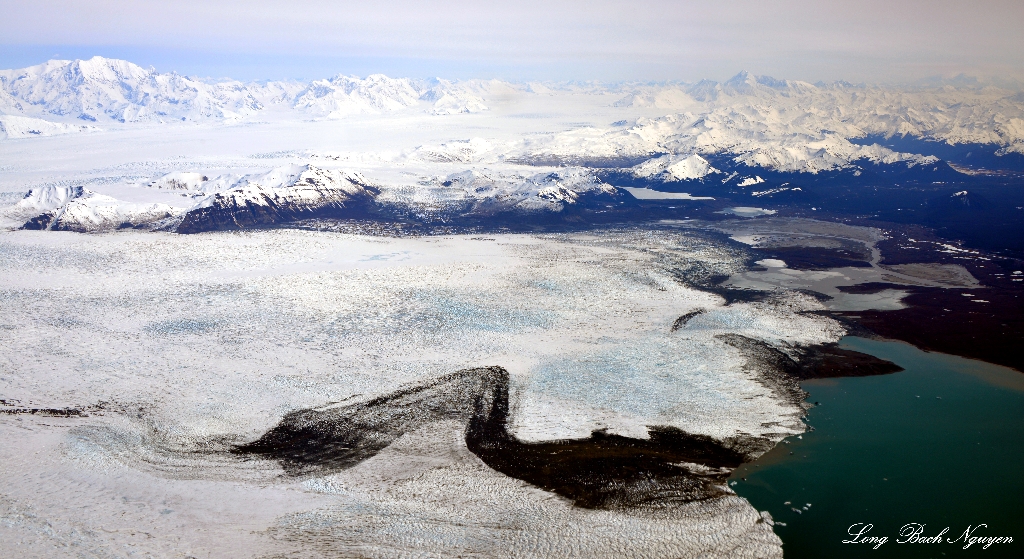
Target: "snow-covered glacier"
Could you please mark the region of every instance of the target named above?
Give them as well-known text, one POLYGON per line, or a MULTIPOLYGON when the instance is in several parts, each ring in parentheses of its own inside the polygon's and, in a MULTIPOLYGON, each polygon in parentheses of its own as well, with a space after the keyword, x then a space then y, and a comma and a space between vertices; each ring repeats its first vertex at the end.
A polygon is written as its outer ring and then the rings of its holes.
POLYGON ((508 435, 526 446, 599 435, 659 445, 665 433, 680 433, 737 460, 760 454, 786 435, 803 432, 801 395, 788 393, 772 376, 783 373, 756 351, 789 351, 797 360, 803 348, 834 341, 844 332, 833 320, 805 312, 821 308, 819 302, 796 293, 761 302, 737 303, 696 287, 705 275, 744 269, 743 252, 704 234, 666 227, 658 230, 629 228, 584 234, 472 236, 372 237, 290 229, 205 235, 129 232, 105 235, 25 231, 0 236, 0 292, 5 299, 2 434, 6 446, 0 483, 3 541, 36 539, 32 549, 48 550, 67 545, 91 553, 124 542, 123 529, 144 530, 154 536, 135 545, 150 554, 205 553, 228 557, 274 552, 373 553, 382 557, 415 553, 495 555, 506 549, 527 557, 651 556, 780 556, 780 546, 767 520, 723 484, 729 468, 697 456, 674 468, 684 496, 696 490, 702 499, 673 499, 638 508, 560 496, 500 472, 480 460, 479 443, 465 437, 467 412, 456 399, 475 397, 451 382, 432 392, 431 383, 459 372, 497 366, 508 373, 508 435), (398 406, 405 430, 371 456, 339 469, 295 470, 271 456, 235 454, 232 448, 258 440, 291 412, 328 414, 398 406), (415 424, 408 418, 436 410, 415 424), (44 524, 60 538, 41 535, 44 524), (385 526, 402 529, 397 540, 385 526), (68 501, 91 511, 83 516, 68 501))

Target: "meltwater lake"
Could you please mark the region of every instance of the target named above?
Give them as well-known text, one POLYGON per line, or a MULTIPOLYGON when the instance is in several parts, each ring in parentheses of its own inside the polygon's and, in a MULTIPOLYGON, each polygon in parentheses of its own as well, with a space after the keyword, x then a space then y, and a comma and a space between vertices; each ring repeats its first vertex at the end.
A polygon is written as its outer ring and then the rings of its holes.
POLYGON ((906 371, 884 376, 811 380, 802 383, 810 402, 821 404, 809 410, 807 422, 815 430, 792 438, 756 461, 737 469, 729 484, 759 510, 768 510, 776 521, 775 531, 783 539, 786 558, 935 557, 1024 557, 1024 374, 1011 369, 938 353, 927 353, 905 343, 845 337, 840 346, 892 361, 906 371), (911 523, 924 525, 921 537, 935 536, 948 527, 941 543, 898 543, 902 527, 911 523), (993 544, 986 549, 979 542, 965 549, 961 537, 966 529, 979 526, 973 536, 1010 536, 1014 542, 993 544), (861 531, 867 523, 873 526, 860 537, 888 537, 884 544, 842 543, 856 538, 847 533, 861 531))

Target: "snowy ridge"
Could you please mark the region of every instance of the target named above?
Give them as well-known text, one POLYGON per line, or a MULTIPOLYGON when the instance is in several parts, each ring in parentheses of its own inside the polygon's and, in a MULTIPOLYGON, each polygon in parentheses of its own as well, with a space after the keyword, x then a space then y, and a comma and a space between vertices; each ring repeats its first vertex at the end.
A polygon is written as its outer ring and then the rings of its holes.
POLYGON ((12 206, 0 209, 0 218, 6 227, 19 227, 24 226, 31 229, 47 228, 57 211, 61 210, 72 201, 92 193, 81 186, 59 186, 49 185, 32 189, 20 200, 12 206))
POLYGON ((82 197, 85 193, 85 189, 80 186, 48 186, 29 191, 10 211, 12 212, 37 214, 42 212, 55 210, 65 205, 72 200, 82 197))
POLYGON ((565 168, 552 172, 529 175, 485 170, 469 170, 435 178, 414 186, 395 186, 384 188, 377 202, 393 211, 411 214, 428 221, 444 221, 457 217, 483 217, 506 213, 533 214, 558 213, 591 201, 621 201, 624 197, 617 189, 601 181, 590 170, 579 168, 565 168))
POLYGON ((896 152, 877 144, 866 146, 854 144, 840 134, 827 131, 829 122, 802 114, 783 114, 773 107, 753 105, 744 109, 730 108, 700 114, 684 113, 651 119, 640 119, 628 130, 580 129, 554 134, 542 139, 525 141, 521 149, 526 157, 541 159, 551 157, 570 159, 581 155, 606 158, 634 158, 668 153, 670 157, 646 162, 633 170, 637 177, 659 177, 664 180, 684 180, 702 178, 712 172, 704 159, 688 159, 702 155, 732 154, 735 162, 779 171, 815 173, 856 167, 858 163, 885 164, 903 163, 908 167, 937 163, 936 157, 896 152))
POLYGON ((711 165, 707 160, 696 154, 689 155, 667 155, 650 159, 633 167, 633 175, 640 178, 659 178, 664 181, 674 181, 700 179, 710 174, 721 173, 711 165))
POLYGON ((424 101, 431 103, 432 107, 428 112, 439 115, 444 114, 473 113, 484 111, 488 109, 485 99, 500 96, 510 97, 516 95, 529 92, 525 88, 517 87, 512 84, 498 80, 479 80, 453 81, 436 78, 424 84, 424 90, 420 97, 424 101))
POLYGON ((130 203, 90 191, 80 186, 67 187, 47 186, 29 192, 26 197, 13 207, 4 211, 8 219, 30 216, 23 228, 30 229, 41 229, 63 231, 92 232, 149 226, 160 220, 171 218, 182 213, 182 209, 159 203, 145 204, 130 203))
POLYGON ((502 82, 454 82, 438 78, 425 82, 419 82, 405 78, 397 79, 376 73, 364 79, 340 75, 330 80, 319 80, 312 83, 299 96, 294 103, 295 108, 315 116, 331 118, 339 118, 352 114, 377 114, 391 112, 426 104, 426 112, 436 115, 445 115, 482 112, 488 109, 483 98, 493 89, 513 90, 502 82))
POLYGON ((894 135, 909 135, 957 143, 987 143, 1009 145, 1024 142, 1024 96, 1019 92, 993 87, 897 87, 854 85, 844 82, 810 84, 806 82, 785 80, 742 72, 723 83, 707 80, 690 85, 639 86, 615 104, 624 107, 653 107, 713 116, 717 121, 731 116, 754 117, 765 125, 794 123, 824 125, 820 130, 828 130, 847 138, 858 138, 867 134, 894 135))
POLYGON ((850 167, 857 160, 880 163, 931 164, 934 160, 911 154, 900 154, 879 146, 855 146, 846 140, 871 135, 906 135, 949 142, 1004 145, 1002 153, 1024 153, 1024 95, 995 87, 902 88, 874 86, 856 86, 846 83, 820 84, 776 79, 742 72, 724 83, 704 81, 688 86, 640 87, 616 103, 624 107, 653 107, 675 110, 678 114, 640 122, 634 129, 604 139, 604 151, 617 154, 655 153, 666 150, 673 153, 730 153, 738 156, 738 162, 785 171, 816 172, 850 167))
POLYGON ((231 84, 212 85, 173 73, 159 74, 126 61, 95 57, 88 60, 63 61, 55 60, 23 69, 0 71, 0 86, 7 94, 21 102, 23 110, 36 116, 72 117, 92 122, 111 119, 120 123, 159 120, 229 119, 254 113, 264 107, 247 88, 231 84))
POLYGON ((353 115, 384 115, 409 111, 438 115, 478 113, 500 105, 514 107, 528 98, 554 111, 566 103, 597 102, 621 112, 636 124, 627 130, 588 125, 525 140, 503 155, 509 158, 553 158, 565 161, 619 157, 636 158, 671 155, 672 162, 652 173, 666 180, 692 180, 705 173, 697 160, 666 172, 668 166, 694 155, 730 154, 739 163, 778 170, 814 173, 856 167, 859 163, 925 165, 935 162, 929 158, 896 152, 880 146, 858 146, 848 140, 872 135, 906 135, 955 143, 977 143, 1001 145, 1000 154, 1024 153, 1024 95, 995 87, 905 87, 857 86, 842 82, 813 84, 741 73, 724 82, 703 81, 693 84, 639 85, 566 84, 561 87, 488 81, 415 80, 375 74, 364 78, 342 75, 305 84, 294 82, 241 83, 233 80, 212 83, 171 73, 158 73, 125 61, 97 57, 87 60, 55 60, 23 69, 0 71, 0 106, 2 135, 10 139, 92 130, 92 125, 194 121, 229 122, 270 116, 280 119, 340 119, 353 115))
POLYGON ((483 97, 491 87, 509 89, 500 82, 461 83, 438 79, 422 83, 404 78, 392 78, 379 74, 361 78, 341 75, 307 84, 285 81, 246 83, 230 80, 213 83, 172 73, 158 73, 123 60, 108 59, 96 56, 88 60, 54 60, 26 68, 0 71, 0 113, 17 116, 52 119, 80 119, 90 122, 113 122, 123 123, 213 120, 232 121, 255 115, 274 105, 282 105, 293 109, 298 117, 340 118, 352 114, 378 114, 426 105, 425 112, 439 115, 479 112, 487 109, 483 97))
POLYGON ((181 210, 166 204, 157 203, 149 204, 128 203, 111 197, 86 191, 82 197, 73 200, 56 213, 48 228, 54 230, 86 232, 131 228, 146 228, 155 222, 180 215, 181 210))
POLYGON ((477 162, 485 155, 494 151, 496 146, 482 138, 477 137, 467 140, 455 140, 437 145, 420 145, 409 156, 414 159, 426 162, 449 162, 466 163, 477 162))
POLYGON ((95 126, 67 124, 58 122, 53 122, 38 118, 9 115, 0 115, 0 139, 13 138, 27 138, 35 136, 47 136, 97 130, 95 126))
POLYGON ((244 179, 242 185, 207 196, 187 212, 176 230, 182 234, 225 229, 241 229, 272 225, 286 221, 324 215, 344 215, 362 210, 379 192, 360 173, 328 170, 306 165, 293 165, 272 170, 265 174, 244 179))
POLYGON ((197 172, 181 172, 177 171, 161 176, 147 185, 151 187, 161 189, 191 191, 201 191, 209 180, 207 176, 197 172))
POLYGON ((377 113, 398 110, 415 105, 419 96, 408 79, 394 79, 377 73, 364 79, 340 75, 330 80, 316 80, 294 102, 295 107, 312 115, 330 118, 338 118, 352 114, 377 113))
POLYGON ((183 233, 264 227, 315 217, 345 218, 383 216, 409 217, 428 223, 446 223, 456 219, 502 216, 540 216, 565 213, 599 204, 601 208, 630 202, 630 196, 599 179, 591 169, 563 168, 549 172, 526 174, 497 170, 468 170, 423 180, 417 184, 377 184, 355 171, 325 169, 306 164, 281 167, 262 173, 241 176, 228 174, 211 179, 200 172, 171 172, 147 183, 132 186, 137 198, 151 192, 164 202, 135 203, 100 194, 80 186, 45 186, 31 190, 25 198, 1 212, 9 227, 82 231, 102 231, 130 227, 179 231, 183 233))

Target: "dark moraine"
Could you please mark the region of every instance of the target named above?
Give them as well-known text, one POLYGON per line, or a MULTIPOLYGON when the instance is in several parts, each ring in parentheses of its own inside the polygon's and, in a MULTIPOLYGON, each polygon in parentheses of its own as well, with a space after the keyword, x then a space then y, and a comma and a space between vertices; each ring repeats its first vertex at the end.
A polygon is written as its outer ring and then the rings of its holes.
POLYGON ((74 407, 28 407, 19 405, 19 402, 15 400, 0 399, 0 415, 27 415, 47 417, 80 418, 89 417, 89 413, 101 413, 110 407, 109 402, 101 402, 97 404, 74 407))
POLYGON ((76 417, 84 415, 83 410, 74 408, 0 408, 0 414, 5 415, 34 415, 50 417, 76 417))
POLYGON ((693 318, 702 314, 706 312, 705 309, 697 309, 681 316, 675 320, 671 328, 671 331, 676 331, 683 327, 693 318))
POLYGON ((361 403, 292 412, 260 439, 233 449, 236 454, 254 454, 279 461, 289 475, 321 475, 345 469, 374 456, 405 433, 432 422, 449 419, 466 422, 466 446, 493 469, 568 498, 586 508, 618 508, 703 499, 725 494, 722 487, 731 471, 745 460, 744 440, 721 441, 667 427, 651 427, 648 441, 595 432, 588 439, 531 443, 521 442, 508 432, 509 396, 508 372, 497 366, 460 371, 425 384, 407 388, 361 403))
MULTIPOLYGON (((527 443, 519 440, 508 431, 509 401, 509 375, 502 367, 488 367, 465 370, 361 402, 294 411, 256 441, 234 448, 235 455, 255 455, 279 461, 288 476, 323 475, 349 468, 375 455, 408 432, 440 420, 455 420, 466 424, 466 446, 492 469, 570 499, 580 507, 611 509, 663 506, 724 495, 723 485, 734 469, 771 448, 771 440, 746 436, 718 440, 664 426, 650 426, 648 439, 636 439, 598 431, 583 439, 527 443)), ((818 369, 825 377, 852 372, 847 362, 861 364, 861 374, 879 374, 899 369, 890 363, 856 352, 830 347, 808 349, 800 366, 786 355, 756 340, 735 336, 724 340, 740 349, 762 375, 762 381, 786 399, 799 402, 806 396, 796 383, 799 379, 813 377, 818 369)))
POLYGON ((710 437, 690 434, 671 427, 649 427, 649 440, 629 438, 597 431, 587 439, 532 443, 522 443, 507 431, 508 402, 507 385, 498 383, 489 406, 476 409, 466 432, 467 447, 489 466, 500 472, 571 499, 576 505, 588 508, 628 508, 700 500, 725 494, 721 487, 730 473, 744 461, 744 454, 738 450, 743 441, 734 441, 728 446, 710 437))

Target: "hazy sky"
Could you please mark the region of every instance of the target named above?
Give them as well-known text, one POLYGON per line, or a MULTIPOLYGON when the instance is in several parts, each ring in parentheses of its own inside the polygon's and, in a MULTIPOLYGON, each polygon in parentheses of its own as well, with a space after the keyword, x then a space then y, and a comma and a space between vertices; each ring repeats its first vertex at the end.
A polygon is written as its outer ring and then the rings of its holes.
POLYGON ((841 79, 872 82, 912 81, 930 76, 959 74, 1024 78, 1024 0, 948 0, 612 1, 510 0, 486 2, 292 0, 284 3, 258 0, 92 0, 0 0, 0 68, 22 67, 52 58, 84 58, 96 55, 124 58, 163 71, 244 79, 317 78, 341 73, 360 74, 382 72, 390 75, 569 80, 669 80, 724 79, 740 70, 808 81, 841 79))

